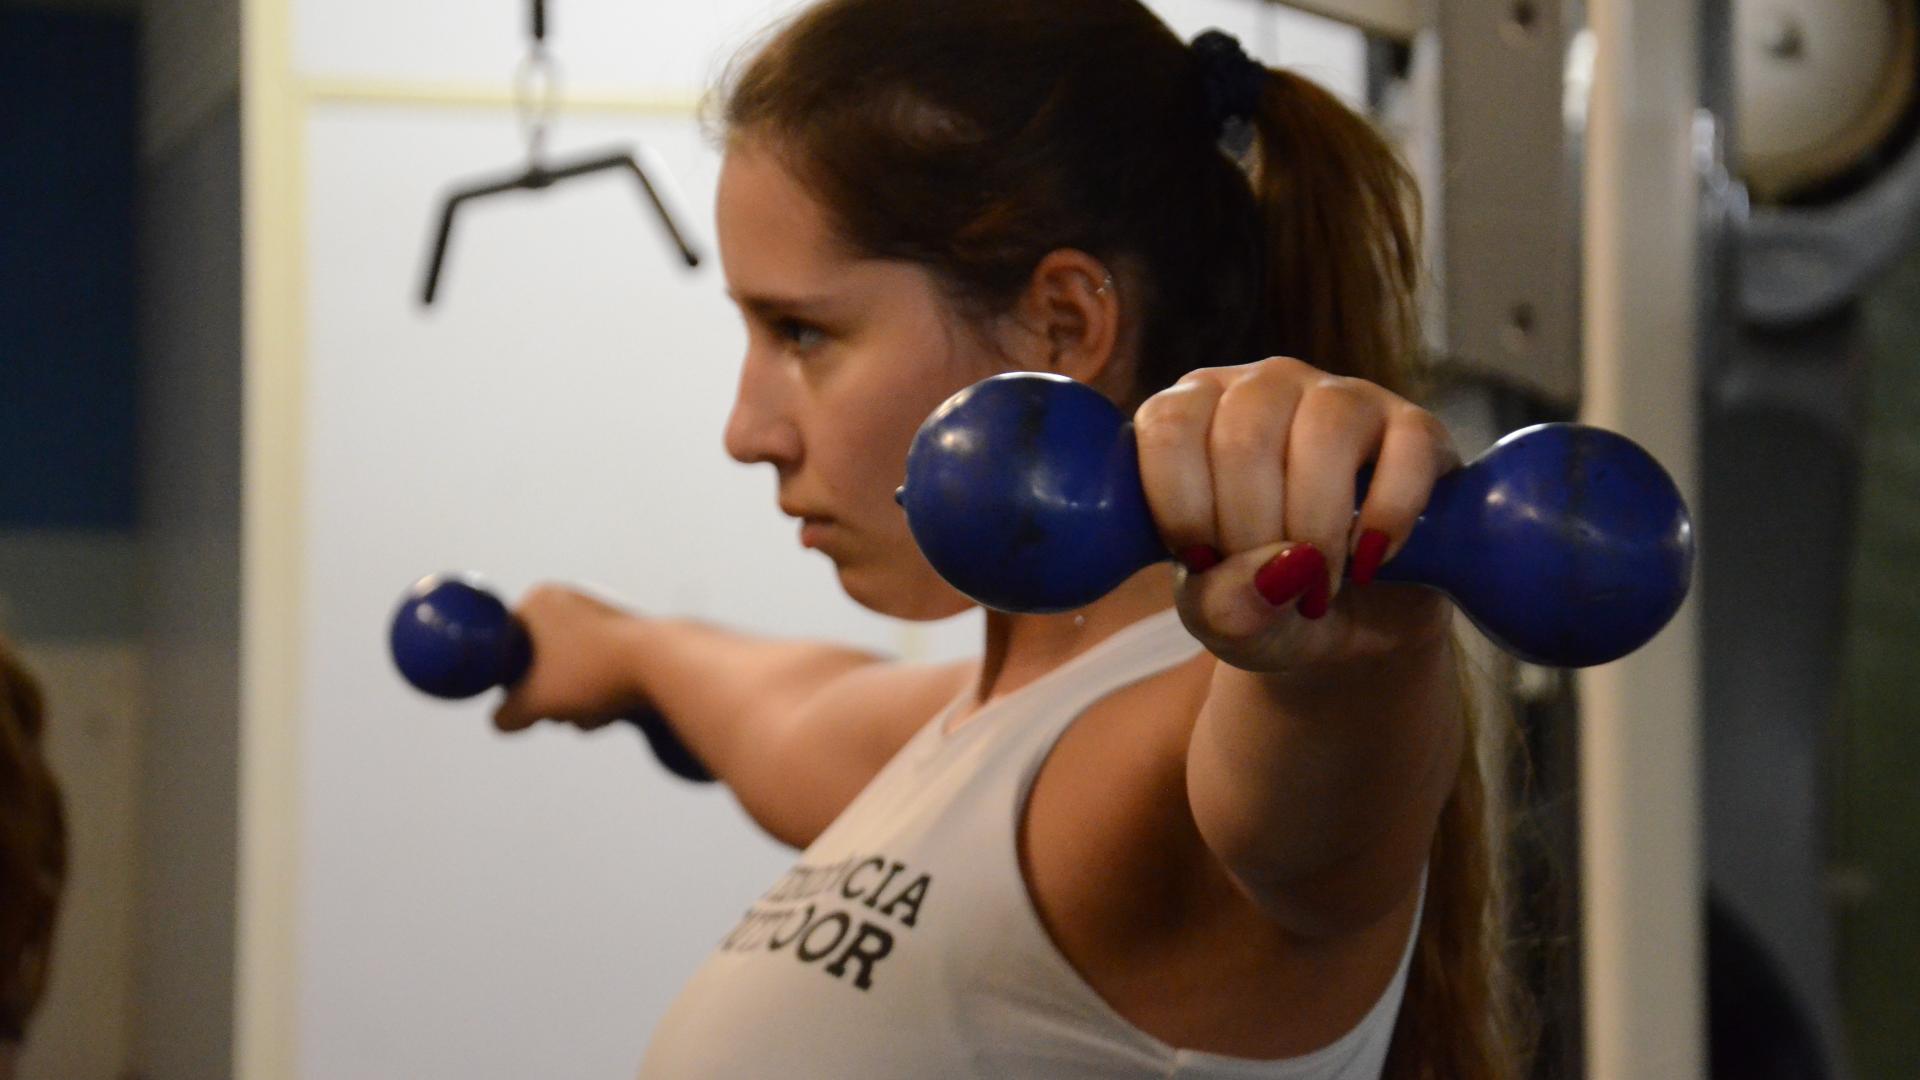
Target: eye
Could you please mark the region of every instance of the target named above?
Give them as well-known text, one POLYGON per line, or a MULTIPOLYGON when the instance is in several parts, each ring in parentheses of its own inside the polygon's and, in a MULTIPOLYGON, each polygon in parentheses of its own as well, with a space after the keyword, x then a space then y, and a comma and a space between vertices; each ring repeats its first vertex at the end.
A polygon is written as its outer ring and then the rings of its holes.
POLYGON ((796 350, 801 352, 810 351, 826 341, 827 335, 823 329, 812 324, 793 318, 780 318, 774 321, 773 328, 778 337, 796 350))

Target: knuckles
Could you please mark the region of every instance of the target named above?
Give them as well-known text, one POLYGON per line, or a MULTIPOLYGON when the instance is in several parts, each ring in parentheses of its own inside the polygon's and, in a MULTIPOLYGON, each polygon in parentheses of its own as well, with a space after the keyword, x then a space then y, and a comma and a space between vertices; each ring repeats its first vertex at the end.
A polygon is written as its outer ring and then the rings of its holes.
POLYGON ((1459 455, 1454 445, 1451 432, 1437 415, 1426 409, 1408 403, 1396 418, 1402 421, 1415 425, 1427 441, 1437 452, 1441 459, 1458 463, 1459 455))
POLYGON ((521 602, 523 607, 544 607, 555 603, 565 590, 553 583, 542 582, 534 585, 527 590, 521 602))
POLYGON ((1183 442, 1206 423, 1214 408, 1214 399, 1200 384, 1184 382, 1150 397, 1135 411, 1134 424, 1137 439, 1143 447, 1168 447, 1183 442))
POLYGON ((564 584, 544 582, 531 586, 523 595, 516 610, 522 616, 548 615, 557 617, 569 615, 590 616, 608 613, 613 609, 592 597, 564 584))
MULTIPOLYGON (((1169 453, 1203 443, 1214 460, 1233 460, 1275 452, 1282 438, 1315 442, 1364 426, 1377 433, 1387 426, 1409 426, 1416 438, 1431 446, 1436 460, 1458 462, 1449 430, 1436 415, 1376 384, 1358 378, 1332 374, 1294 357, 1274 356, 1251 364, 1197 369, 1186 373, 1171 387, 1147 398, 1134 413, 1135 434, 1142 454, 1169 453)), ((1417 512, 1419 507, 1391 507, 1397 513, 1417 512)))
POLYGON ((1280 433, 1285 429, 1287 417, 1276 410, 1250 407, 1243 397, 1230 408, 1224 398, 1207 435, 1211 453, 1223 458, 1236 459, 1270 454, 1278 450, 1280 433))
POLYGON ((1304 423, 1333 428, 1373 421, 1382 411, 1378 395, 1385 392, 1360 380, 1341 377, 1330 377, 1316 383, 1303 395, 1299 408, 1304 423))

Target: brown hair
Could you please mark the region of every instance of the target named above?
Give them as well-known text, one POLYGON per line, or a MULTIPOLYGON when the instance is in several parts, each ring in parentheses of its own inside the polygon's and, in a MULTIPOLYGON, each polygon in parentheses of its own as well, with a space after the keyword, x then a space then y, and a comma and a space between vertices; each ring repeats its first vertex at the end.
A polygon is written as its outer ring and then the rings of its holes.
MULTIPOLYGON (((725 135, 765 140, 826 209, 840 239, 865 256, 908 260, 929 268, 962 309, 985 316, 1010 310, 1045 254, 1064 247, 1087 251, 1113 268, 1141 321, 1135 404, 1197 368, 1287 354, 1409 395, 1419 340, 1415 296, 1420 270, 1418 196, 1409 172, 1370 124, 1313 83, 1286 71, 1267 72, 1248 161, 1223 152, 1198 55, 1137 0, 824 0, 783 26, 730 80, 719 101, 725 135)), ((1520 1070, 1505 962, 1500 870, 1477 756, 1468 752, 1435 834, 1426 908, 1386 1075, 1390 1077, 1507 1078, 1520 1070)))
POLYGON ((0 638, 0 1041, 18 1041, 46 986, 57 902, 67 871, 64 819, 57 788, 42 754, 43 702, 38 684, 0 638))

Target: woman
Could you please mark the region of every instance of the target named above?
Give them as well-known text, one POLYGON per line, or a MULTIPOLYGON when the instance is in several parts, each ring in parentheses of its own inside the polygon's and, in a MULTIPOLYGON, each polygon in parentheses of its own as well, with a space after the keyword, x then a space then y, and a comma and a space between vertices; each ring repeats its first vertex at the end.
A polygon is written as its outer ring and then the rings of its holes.
POLYGON ((761 826, 805 853, 728 935, 658 1029, 643 1076, 1502 1077, 1517 1069, 1501 971, 1498 897, 1449 603, 1430 591, 1367 582, 1405 538, 1436 477, 1458 462, 1442 425, 1403 395, 1415 347, 1416 211, 1409 177, 1367 123, 1297 75, 1263 69, 1218 32, 1185 45, 1135 0, 827 0, 785 26, 729 81, 717 219, 726 280, 750 333, 726 450, 778 472, 780 502, 858 603, 900 619, 941 619, 969 606, 923 561, 892 498, 913 431, 951 393, 1000 370, 1047 370, 1089 383, 1135 414, 1148 502, 1177 565, 1151 567, 1081 611, 1044 617, 988 613, 978 662, 915 667, 827 644, 762 640, 687 622, 637 618, 558 587, 537 589, 520 605, 543 658, 495 718, 508 731, 550 716, 590 725, 641 702, 656 705, 761 826), (1368 460, 1378 469, 1356 518, 1354 476, 1368 460))
POLYGON ((43 706, 39 683, 15 657, 7 642, 0 638, 0 1080, 9 1080, 14 1074, 18 1047, 46 988, 57 910, 67 868, 66 838, 61 800, 42 750, 43 706))

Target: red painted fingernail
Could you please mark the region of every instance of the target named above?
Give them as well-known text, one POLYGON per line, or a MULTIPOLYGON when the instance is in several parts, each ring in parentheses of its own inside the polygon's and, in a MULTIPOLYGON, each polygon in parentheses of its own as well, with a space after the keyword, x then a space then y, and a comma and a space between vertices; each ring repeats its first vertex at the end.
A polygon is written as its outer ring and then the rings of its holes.
POLYGON ((1299 602, 1297 610, 1305 619, 1316 620, 1326 615, 1330 605, 1330 587, 1324 569, 1314 584, 1310 586, 1299 602))
POLYGON ((1204 544, 1196 544, 1183 549, 1178 556, 1181 563, 1192 573, 1202 573, 1217 565, 1222 559, 1220 552, 1212 546, 1204 544))
POLYGON ((1292 546, 1281 552, 1260 568, 1254 579, 1255 588, 1267 602, 1277 607, 1292 602, 1317 585, 1325 589, 1326 565, 1324 556, 1314 545, 1305 543, 1292 546))
POLYGON ((1368 529, 1359 537, 1351 565, 1351 577, 1354 585, 1365 585, 1372 581, 1383 560, 1389 544, 1389 537, 1379 529, 1368 529))

